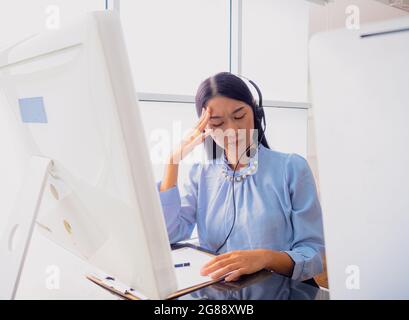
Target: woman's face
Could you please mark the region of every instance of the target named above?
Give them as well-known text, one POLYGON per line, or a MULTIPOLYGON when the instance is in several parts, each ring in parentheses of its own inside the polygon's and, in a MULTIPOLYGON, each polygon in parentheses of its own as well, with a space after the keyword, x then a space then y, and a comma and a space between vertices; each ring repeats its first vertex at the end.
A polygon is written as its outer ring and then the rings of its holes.
POLYGON ((216 96, 208 101, 206 109, 210 112, 211 116, 207 127, 213 130, 211 135, 214 141, 221 147, 228 150, 236 148, 235 150, 244 150, 253 142, 254 116, 251 106, 241 101, 221 96, 216 96))

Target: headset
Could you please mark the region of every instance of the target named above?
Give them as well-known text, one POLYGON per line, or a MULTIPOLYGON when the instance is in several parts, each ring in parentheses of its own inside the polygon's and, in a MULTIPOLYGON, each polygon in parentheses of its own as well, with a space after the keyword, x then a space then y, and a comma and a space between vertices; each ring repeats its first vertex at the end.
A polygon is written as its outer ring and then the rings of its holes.
MULTIPOLYGON (((262 96, 261 91, 257 85, 251 80, 243 76, 239 75, 235 75, 243 80, 247 80, 256 90, 259 98, 258 103, 253 99, 253 105, 252 107, 256 123, 257 121, 262 129, 262 133, 261 136, 258 136, 257 147, 259 146, 261 142, 264 137, 266 128, 266 124, 265 115, 262 103, 262 96)), ((248 152, 254 143, 251 143, 246 149, 240 156, 234 168, 233 172, 232 187, 232 191, 233 209, 234 213, 233 222, 229 232, 222 244, 218 248, 215 252, 217 255, 220 250, 226 243, 230 236, 233 230, 235 224, 236 218, 236 204, 234 190, 235 174, 239 163, 242 156, 248 152)), ((250 87, 246 84, 249 88, 251 93, 250 87)))

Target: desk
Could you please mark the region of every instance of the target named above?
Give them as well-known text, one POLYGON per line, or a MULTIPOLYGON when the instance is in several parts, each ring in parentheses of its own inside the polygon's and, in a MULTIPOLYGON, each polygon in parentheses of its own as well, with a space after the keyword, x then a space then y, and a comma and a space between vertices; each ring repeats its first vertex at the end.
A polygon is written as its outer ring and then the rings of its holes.
POLYGON ((329 292, 305 283, 295 281, 281 275, 267 271, 261 271, 254 274, 242 277, 240 280, 230 283, 223 282, 217 283, 182 296, 177 299, 181 300, 329 300, 329 292))
MULTIPOLYGON (((119 298, 85 278, 85 275, 95 271, 93 267, 69 252, 56 245, 38 233, 34 232, 25 267, 23 271, 21 282, 17 292, 17 299, 104 299, 115 300, 119 298), (59 272, 58 287, 55 287, 51 276, 56 270, 59 272)), ((295 281, 275 273, 262 271, 252 275, 244 276, 238 281, 229 283, 221 282, 195 291, 177 298, 181 300, 214 299, 223 299, 227 300, 236 299, 254 300, 297 299, 329 299, 328 292, 304 283, 295 281)))
MULTIPOLYGON (((271 300, 329 300, 329 292, 327 291, 299 281, 295 281, 289 278, 273 272, 263 270, 253 274, 242 276, 239 280, 232 282, 228 282, 222 281, 182 296, 177 299, 181 300, 271 300)), ((188 245, 200 249, 197 241, 193 239, 180 244, 180 246, 188 245)), ((173 249, 179 247, 179 245, 172 245, 173 249)))

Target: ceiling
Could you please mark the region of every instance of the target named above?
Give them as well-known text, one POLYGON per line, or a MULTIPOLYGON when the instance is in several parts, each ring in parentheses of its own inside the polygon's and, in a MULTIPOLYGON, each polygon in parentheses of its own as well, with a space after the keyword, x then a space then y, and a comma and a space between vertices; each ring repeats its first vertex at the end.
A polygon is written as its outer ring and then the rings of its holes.
MULTIPOLYGON (((409 12, 409 0, 374 0, 372 1, 377 1, 385 4, 386 5, 393 7, 409 12)), ((308 1, 324 5, 329 2, 333 2, 337 0, 308 0, 308 1)))

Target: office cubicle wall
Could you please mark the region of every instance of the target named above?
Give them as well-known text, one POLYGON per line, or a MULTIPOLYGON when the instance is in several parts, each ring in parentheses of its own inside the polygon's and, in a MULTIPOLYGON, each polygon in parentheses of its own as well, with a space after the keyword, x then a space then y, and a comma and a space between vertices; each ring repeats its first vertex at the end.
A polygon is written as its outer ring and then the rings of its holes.
POLYGON ((319 172, 320 176, 323 214, 330 286, 332 299, 407 299, 409 295, 409 280, 407 273, 409 262, 407 255, 400 253, 408 242, 409 212, 406 183, 409 179, 408 163, 409 155, 407 146, 409 138, 408 122, 409 80, 409 66, 407 55, 409 48, 409 17, 365 25, 359 30, 341 29, 315 35, 311 40, 310 61, 319 172))

